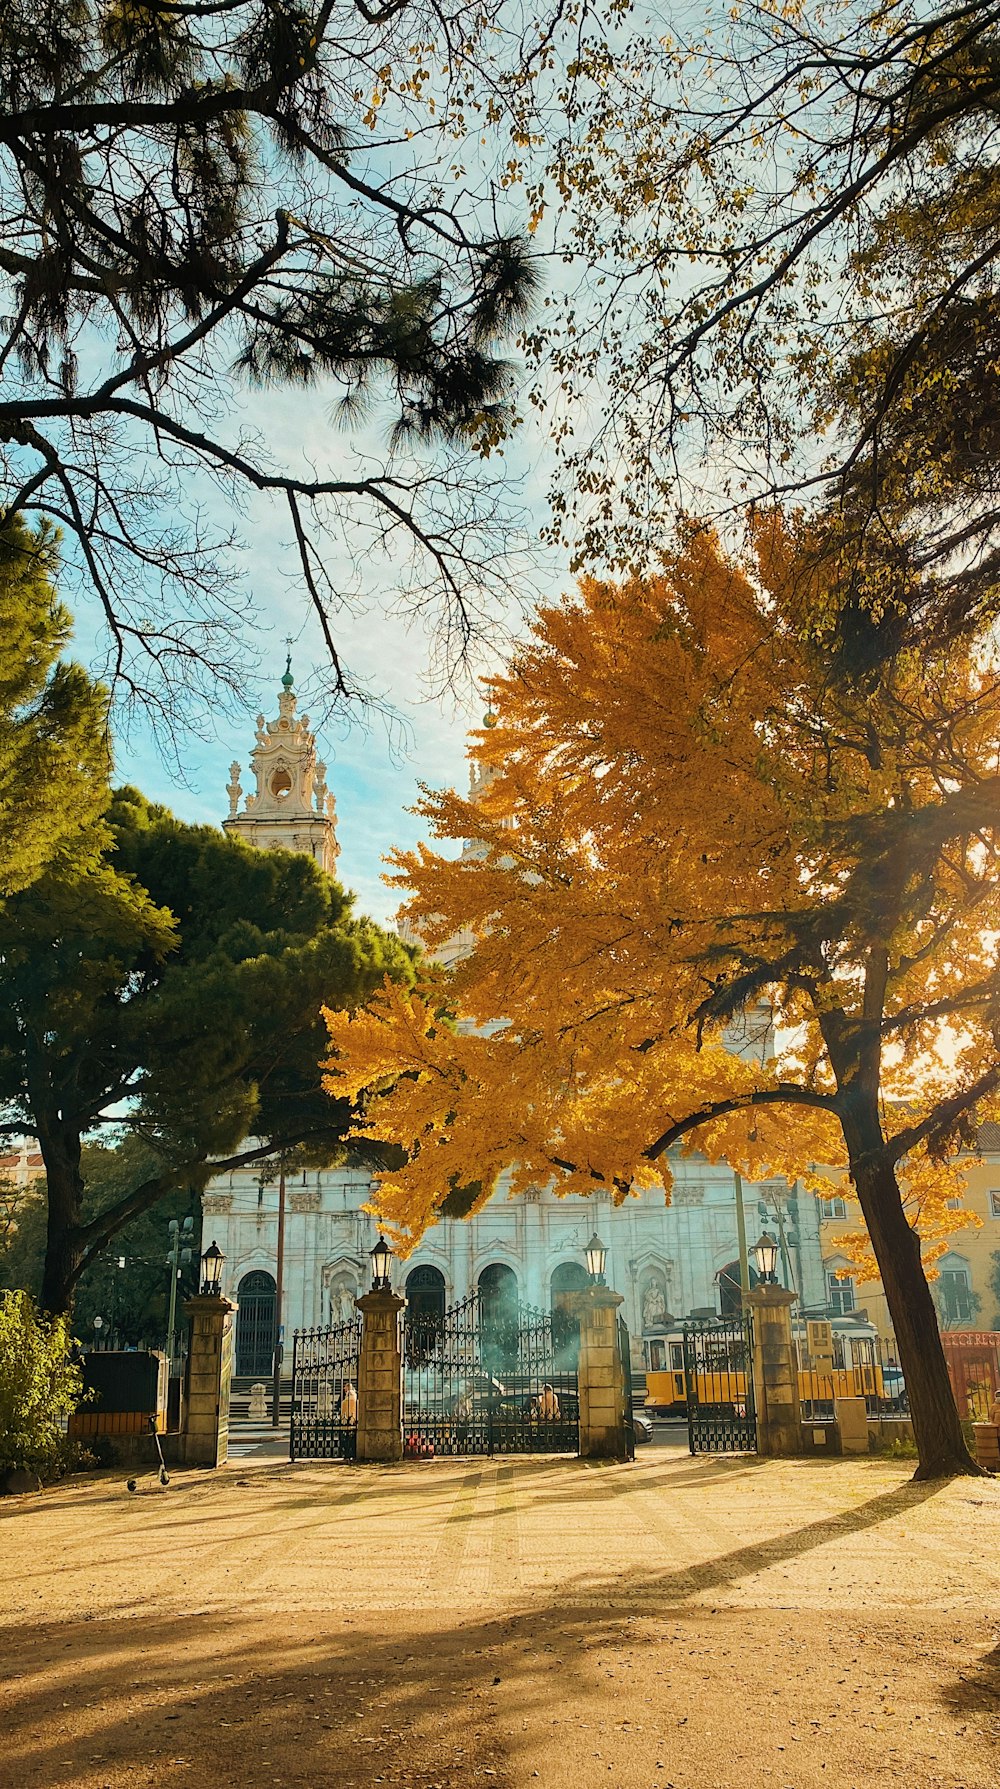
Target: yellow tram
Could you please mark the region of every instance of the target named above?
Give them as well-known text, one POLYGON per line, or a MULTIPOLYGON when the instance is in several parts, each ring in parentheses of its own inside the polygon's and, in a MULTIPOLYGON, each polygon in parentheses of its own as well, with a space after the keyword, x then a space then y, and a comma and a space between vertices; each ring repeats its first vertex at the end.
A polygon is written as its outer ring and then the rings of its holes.
MULTIPOLYGON (((688 1413, 688 1373, 698 1405, 739 1412, 745 1408, 747 1396, 747 1359, 742 1334, 729 1322, 720 1321, 717 1334, 702 1324, 695 1363, 686 1370, 683 1327, 679 1325, 660 1335, 644 1337, 646 1395, 644 1409, 653 1417, 685 1417, 688 1413)), ((799 1398, 808 1409, 830 1404, 838 1397, 859 1396, 891 1403, 896 1393, 896 1383, 888 1384, 881 1362, 877 1330, 864 1320, 836 1319, 828 1323, 792 1322, 798 1358, 799 1398)))

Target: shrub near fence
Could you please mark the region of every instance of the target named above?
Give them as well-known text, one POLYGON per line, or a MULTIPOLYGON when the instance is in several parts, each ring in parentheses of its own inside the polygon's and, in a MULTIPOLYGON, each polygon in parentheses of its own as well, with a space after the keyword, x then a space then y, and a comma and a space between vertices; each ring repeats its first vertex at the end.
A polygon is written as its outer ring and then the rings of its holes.
POLYGON ((64 1445, 64 1421, 79 1402, 82 1386, 81 1368, 69 1357, 72 1344, 66 1319, 46 1320, 40 1317, 29 1294, 21 1290, 0 1294, 0 1479, 20 1470, 43 1474, 56 1464, 64 1445))

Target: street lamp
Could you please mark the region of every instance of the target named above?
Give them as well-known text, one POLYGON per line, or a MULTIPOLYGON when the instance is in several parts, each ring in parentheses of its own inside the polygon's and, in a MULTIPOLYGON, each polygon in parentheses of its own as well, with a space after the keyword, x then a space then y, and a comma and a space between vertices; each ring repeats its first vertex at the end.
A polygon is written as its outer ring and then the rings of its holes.
POLYGON ((600 1239, 595 1230, 586 1246, 585 1255, 588 1270, 592 1283, 596 1285, 605 1285, 605 1269, 607 1253, 606 1245, 600 1239))
POLYGON ((219 1295, 221 1288, 222 1269, 225 1257, 215 1241, 202 1254, 202 1270, 203 1276, 202 1295, 219 1295))
POLYGON ((376 1242, 370 1253, 372 1268, 372 1292, 391 1290, 390 1271, 390 1264, 392 1257, 392 1250, 383 1233, 379 1232, 376 1242))
POLYGON ((779 1246, 776 1238, 764 1231, 753 1249, 761 1284, 776 1284, 775 1268, 779 1246))

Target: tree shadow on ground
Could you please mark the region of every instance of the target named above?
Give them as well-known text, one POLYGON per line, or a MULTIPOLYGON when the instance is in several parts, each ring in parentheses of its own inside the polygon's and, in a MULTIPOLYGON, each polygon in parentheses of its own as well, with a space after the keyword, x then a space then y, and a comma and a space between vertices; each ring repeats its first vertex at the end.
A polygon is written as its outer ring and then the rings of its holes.
POLYGON ((962 1673, 944 1692, 944 1701, 954 1712, 962 1714, 988 1714, 1000 1720, 1000 1643, 982 1657, 974 1668, 962 1673))
MULTIPOLYGON (((752 1609, 709 1610, 684 1599, 736 1585, 764 1569, 893 1518, 933 1497, 941 1486, 905 1484, 849 1509, 684 1568, 588 1574, 531 1594, 508 1593, 492 1612, 407 1610, 404 1584, 398 1610, 305 1610, 271 1615, 266 1609, 198 1609, 197 1597, 215 1594, 223 1557, 198 1558, 189 1615, 130 1612, 126 1618, 39 1622, 0 1629, 0 1676, 5 1680, 4 1761, 19 1789, 97 1789, 177 1782, 187 1789, 246 1789, 278 1783, 318 1789, 367 1789, 377 1784, 415 1789, 508 1789, 548 1731, 559 1744, 566 1705, 601 1708, 617 1743, 649 1702, 652 1754, 633 1780, 643 1783, 664 1748, 656 1723, 678 1730, 688 1717, 677 1712, 703 1679, 701 1645, 706 1632, 723 1638, 728 1662, 717 1686, 716 1720, 740 1701, 743 1746, 774 1745, 775 1708, 759 1690, 801 1670, 801 1640, 783 1634, 780 1614, 752 1609), (651 1681, 642 1708, 631 1700, 622 1647, 651 1681), (668 1630, 693 1642, 659 1654, 668 1630)), ((170 1524, 167 1538, 181 1571, 192 1569, 184 1535, 201 1533, 213 1499, 192 1483, 190 1501, 170 1524)), ((846 1728, 831 1739, 831 1782, 856 1780, 859 1738, 846 1728)), ((873 1758, 868 1784, 883 1781, 873 1758)), ((566 1491, 538 1480, 538 1493, 566 1491)), ((826 1619, 835 1630, 842 1612, 826 1619)))

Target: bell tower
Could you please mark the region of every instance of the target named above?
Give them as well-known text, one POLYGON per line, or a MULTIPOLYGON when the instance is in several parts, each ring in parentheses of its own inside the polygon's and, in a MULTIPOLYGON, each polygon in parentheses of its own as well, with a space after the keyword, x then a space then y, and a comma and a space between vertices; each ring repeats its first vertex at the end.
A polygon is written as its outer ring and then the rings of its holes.
POLYGON ((264 714, 258 715, 256 738, 249 765, 257 788, 247 795, 241 811, 240 765, 236 761, 230 767, 229 816, 223 822, 224 831, 262 849, 282 848, 310 855, 327 874, 334 875, 339 851, 335 831, 336 803, 327 789, 325 764, 318 760, 308 715, 299 718, 289 651, 278 702, 278 719, 265 721, 264 714))

